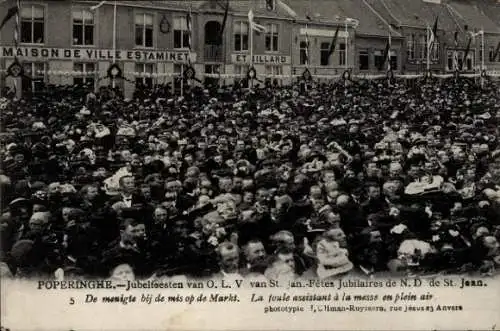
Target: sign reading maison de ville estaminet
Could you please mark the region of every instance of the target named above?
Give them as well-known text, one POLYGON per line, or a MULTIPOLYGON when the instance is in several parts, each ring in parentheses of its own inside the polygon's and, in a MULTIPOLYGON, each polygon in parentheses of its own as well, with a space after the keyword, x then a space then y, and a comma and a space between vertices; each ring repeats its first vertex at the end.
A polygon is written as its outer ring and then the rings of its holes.
MULTIPOLYGON (((73 60, 102 61, 113 60, 113 50, 107 49, 81 48, 61 48, 39 47, 0 47, 2 57, 16 57, 20 58, 44 60, 73 60)), ((187 51, 171 51, 149 50, 138 50, 116 50, 114 55, 116 60, 121 61, 154 62, 172 62, 187 63, 190 57, 192 62, 196 62, 196 53, 190 53, 187 51)))

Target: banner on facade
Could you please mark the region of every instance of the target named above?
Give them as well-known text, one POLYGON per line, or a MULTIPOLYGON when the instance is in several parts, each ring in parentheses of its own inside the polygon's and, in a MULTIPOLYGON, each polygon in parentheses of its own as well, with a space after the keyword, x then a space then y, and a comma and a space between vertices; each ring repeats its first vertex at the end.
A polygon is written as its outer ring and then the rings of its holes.
POLYGON ((114 52, 108 49, 70 48, 31 47, 5 47, 0 47, 2 57, 14 57, 30 59, 45 60, 68 60, 107 61, 115 59, 117 61, 157 62, 170 62, 181 63, 196 62, 196 53, 190 53, 186 51, 172 51, 140 50, 117 50, 114 52))
MULTIPOLYGON (((291 64, 291 56, 275 55, 253 55, 253 64, 261 64, 276 65, 280 65, 291 64)), ((239 64, 250 64, 250 55, 246 54, 232 54, 232 63, 239 64)))

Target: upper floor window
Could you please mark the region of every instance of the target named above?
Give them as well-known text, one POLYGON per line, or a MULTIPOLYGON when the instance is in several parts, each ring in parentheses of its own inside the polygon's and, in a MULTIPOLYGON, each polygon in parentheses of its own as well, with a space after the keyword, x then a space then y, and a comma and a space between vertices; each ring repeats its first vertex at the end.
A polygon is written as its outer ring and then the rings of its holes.
POLYGON ((410 60, 414 60, 415 58, 415 36, 416 35, 412 34, 408 36, 407 41, 407 59, 410 60))
POLYGON ((360 50, 359 53, 359 69, 362 70, 368 70, 369 68, 369 52, 366 50, 360 50))
POLYGON ((308 46, 306 41, 301 41, 300 44, 300 64, 303 65, 307 64, 308 62, 308 46))
POLYGON ((322 42, 320 46, 320 63, 322 66, 326 66, 329 65, 329 55, 330 47, 330 43, 326 42, 322 42))
POLYGON ((73 45, 94 45, 94 20, 93 13, 88 10, 73 10, 72 14, 73 18, 73 45))
POLYGON ((187 24, 187 20, 186 17, 177 17, 175 18, 174 19, 174 23, 173 27, 174 31, 174 48, 189 48, 189 32, 187 24))
POLYGON ((234 25, 234 47, 235 51, 248 51, 248 24, 245 22, 236 22, 234 25))
POLYGON ((346 63, 346 45, 345 43, 341 43, 339 46, 339 65, 345 65, 346 63))
POLYGON ((391 70, 397 70, 398 68, 398 63, 397 52, 392 50, 391 50, 389 54, 389 62, 391 70))
POLYGON ((374 63, 375 67, 379 70, 383 70, 384 62, 384 51, 382 50, 375 50, 374 53, 374 63))
POLYGON ((427 55, 427 38, 425 35, 421 35, 420 38, 419 46, 420 50, 419 58, 422 59, 426 59, 427 55))
POLYGON ((267 27, 267 31, 265 41, 266 51, 278 51, 278 40, 279 42, 278 33, 278 25, 276 24, 268 24, 267 27))
POLYGON ((431 55, 431 60, 436 61, 440 60, 439 59, 440 50, 439 49, 439 44, 436 40, 431 46, 431 50, 430 57, 431 55))
POLYGON ((44 6, 30 5, 21 8, 21 43, 31 43, 40 44, 44 43, 44 19, 45 21, 44 12, 44 6))
POLYGON ((153 47, 153 14, 137 14, 135 17, 135 42, 136 46, 149 47, 153 47))

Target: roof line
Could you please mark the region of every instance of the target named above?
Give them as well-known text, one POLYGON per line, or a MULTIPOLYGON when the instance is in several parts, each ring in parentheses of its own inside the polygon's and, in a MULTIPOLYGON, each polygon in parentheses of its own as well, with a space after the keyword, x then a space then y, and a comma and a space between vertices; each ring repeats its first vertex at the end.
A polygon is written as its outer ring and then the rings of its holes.
POLYGON ((450 4, 446 4, 446 7, 456 25, 460 31, 461 32, 463 33, 464 31, 462 27, 457 20, 457 16, 461 16, 452 8, 450 4))
POLYGON ((398 19, 392 12, 389 8, 384 0, 381 0, 381 2, 384 7, 392 18, 399 24, 397 25, 401 25, 401 20, 398 19))
MULTIPOLYGON (((130 3, 126 3, 119 1, 117 1, 117 5, 120 6, 127 7, 140 8, 155 9, 168 10, 175 11, 188 12, 189 10, 188 8, 184 8, 174 7, 165 6, 165 7, 141 3, 136 3, 134 4, 130 3)), ((91 6, 94 2, 98 2, 96 1, 92 2, 92 1, 79 0, 75 0, 75 3, 84 4, 91 6)), ((107 1, 102 5, 113 5, 113 3, 108 3, 107 1)), ((199 12, 198 8, 195 12, 199 12)))
POLYGON ((395 32, 397 33, 387 21, 375 10, 372 7, 366 0, 363 0, 363 2, 378 18, 384 23, 388 26, 389 30, 390 33, 395 32))

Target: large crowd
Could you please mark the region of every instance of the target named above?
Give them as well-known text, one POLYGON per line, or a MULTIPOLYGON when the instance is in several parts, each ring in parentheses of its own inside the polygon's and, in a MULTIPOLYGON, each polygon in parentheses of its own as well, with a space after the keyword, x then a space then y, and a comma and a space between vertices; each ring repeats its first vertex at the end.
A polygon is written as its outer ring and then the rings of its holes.
POLYGON ((406 82, 381 80, 283 86, 257 86, 251 90, 237 87, 188 87, 182 96, 173 96, 165 86, 138 89, 132 99, 125 99, 118 91, 104 87, 97 92, 84 88, 51 86, 43 93, 20 99, 1 98, 1 187, 1 277, 65 279, 83 278, 142 279, 225 277, 253 277, 265 279, 331 279, 341 277, 385 277, 391 275, 462 274, 493 275, 500 270, 500 141, 500 88, 491 81, 482 87, 464 78, 446 80, 406 82))

